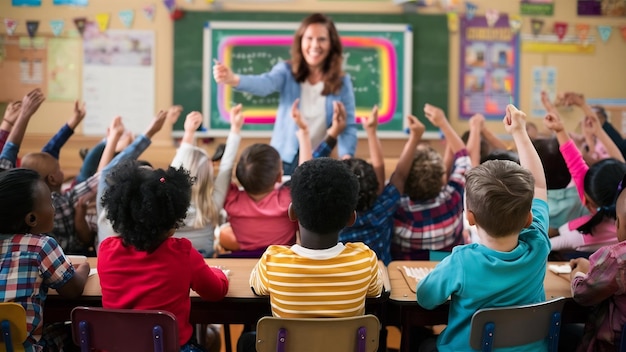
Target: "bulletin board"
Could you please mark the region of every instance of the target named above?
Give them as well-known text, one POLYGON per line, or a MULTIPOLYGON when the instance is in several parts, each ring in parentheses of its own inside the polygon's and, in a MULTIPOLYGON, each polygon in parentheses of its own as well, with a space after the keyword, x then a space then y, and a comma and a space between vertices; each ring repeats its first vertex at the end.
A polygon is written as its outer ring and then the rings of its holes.
POLYGON ((0 81, 0 102, 8 102, 20 100, 30 91, 39 87, 46 96, 47 94, 47 80, 46 73, 47 57, 46 38, 41 37, 34 40, 28 37, 17 37, 13 36, 9 37, 0 37, 0 81))
MULTIPOLYGON (((203 111, 208 120, 208 131, 210 136, 226 136, 230 128, 229 111, 232 106, 241 103, 245 108, 246 121, 244 131, 250 131, 259 136, 269 136, 272 130, 279 98, 277 93, 262 97, 236 91, 232 87, 216 83, 212 78, 212 67, 214 58, 224 63, 238 74, 261 74, 270 71, 275 64, 289 58, 294 33, 300 24, 296 22, 288 23, 260 22, 212 21, 205 24, 204 39, 204 76, 203 111)), ((356 116, 367 116, 375 103, 379 108, 379 136, 404 135, 405 121, 403 117, 411 112, 411 84, 404 76, 409 76, 412 68, 412 31, 410 26, 405 24, 362 24, 336 23, 340 35, 344 52, 343 70, 350 75, 355 96, 356 116)))

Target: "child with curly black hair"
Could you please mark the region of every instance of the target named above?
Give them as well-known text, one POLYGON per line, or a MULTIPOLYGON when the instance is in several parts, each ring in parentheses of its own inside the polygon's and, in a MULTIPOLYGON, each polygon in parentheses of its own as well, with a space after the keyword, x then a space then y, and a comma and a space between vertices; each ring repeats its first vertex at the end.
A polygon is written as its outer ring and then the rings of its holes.
POLYGON ((46 235, 53 227, 54 209, 49 188, 36 171, 25 169, 12 169, 0 173, 0 288, 0 302, 15 302, 21 304, 27 312, 26 326, 28 333, 24 346, 26 351, 37 350, 44 346, 51 351, 62 348, 63 338, 55 328, 53 334, 46 334, 53 329, 44 328, 42 336, 43 318, 43 307, 49 287, 55 289, 61 295, 72 299, 81 295, 90 270, 89 263, 85 262, 74 268, 55 239, 46 235))
POLYGON ((126 160, 112 169, 108 179, 109 187, 103 195, 102 202, 113 228, 120 235, 105 239, 100 245, 98 256, 98 270, 102 292, 103 307, 108 308, 165 310, 174 314, 177 318, 181 351, 204 351, 192 339, 193 328, 189 322, 190 308, 189 290, 193 288, 203 299, 214 301, 222 299, 228 291, 228 279, 221 270, 207 266, 203 257, 192 245, 188 239, 172 237, 177 227, 181 225, 190 203, 192 181, 187 171, 182 168, 151 169, 134 160, 126 160))

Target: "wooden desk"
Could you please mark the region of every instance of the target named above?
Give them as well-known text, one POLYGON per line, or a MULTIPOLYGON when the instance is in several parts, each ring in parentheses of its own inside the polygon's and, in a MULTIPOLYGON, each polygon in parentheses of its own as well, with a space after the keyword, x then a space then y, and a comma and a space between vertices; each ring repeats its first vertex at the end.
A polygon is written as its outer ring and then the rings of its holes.
MULTIPOLYGON (((190 291, 191 301, 191 307, 190 322, 194 324, 255 324, 262 316, 271 316, 271 310, 269 296, 256 296, 252 291, 249 284, 250 273, 259 259, 225 258, 204 259, 209 266, 221 266, 230 270, 229 281, 229 289, 225 298, 217 302, 208 302, 201 299, 194 291, 190 291)), ((69 300, 58 295, 54 290, 50 291, 45 303, 44 312, 44 322, 70 321, 70 314, 72 309, 77 306, 86 306, 101 307, 101 288, 97 274, 89 277, 82 296, 76 299, 69 300)), ((380 298, 367 298, 366 303, 366 312, 377 315, 381 323, 385 324, 386 311, 390 285, 386 268, 383 263, 379 261, 383 278, 385 290, 380 298)), ((97 268, 97 258, 87 258, 92 268, 97 268)), ((387 345, 381 342, 381 346, 387 345)))
MULTIPOLYGON (((401 341, 401 352, 410 351, 410 326, 426 326, 447 324, 449 304, 444 304, 432 310, 428 310, 417 304, 416 295, 409 287, 400 270, 403 266, 434 268, 438 262, 424 261, 392 261, 388 267, 388 272, 391 288, 389 303, 389 319, 398 322, 402 330, 401 341)), ((588 308, 580 306, 571 299, 571 293, 569 275, 557 275, 547 269, 544 281, 544 287, 547 299, 558 297, 567 297, 562 317, 563 323, 580 322, 585 322, 588 312, 588 308)), ((551 262, 548 264, 565 264, 565 262, 551 262)))

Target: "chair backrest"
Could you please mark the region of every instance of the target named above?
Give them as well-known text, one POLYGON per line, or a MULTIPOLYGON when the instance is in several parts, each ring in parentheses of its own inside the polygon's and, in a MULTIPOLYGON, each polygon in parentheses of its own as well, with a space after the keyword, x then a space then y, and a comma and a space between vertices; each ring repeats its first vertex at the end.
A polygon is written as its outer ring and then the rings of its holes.
POLYGON ((26 320, 26 312, 22 305, 14 302, 4 302, 0 304, 0 352, 13 352, 24 351, 24 347, 23 344, 28 335, 26 320))
POLYGON ((257 324, 257 333, 256 348, 257 352, 306 352, 310 351, 339 352, 373 352, 377 350, 379 342, 380 323, 377 317, 373 315, 365 315, 356 317, 340 318, 302 318, 298 319, 292 318, 262 317, 257 324))
POLYGON ((479 309, 473 316, 471 322, 470 345, 473 349, 488 351, 497 348, 525 345, 548 338, 549 350, 557 352, 561 321, 561 314, 565 301, 564 296, 548 301, 534 304, 504 307, 479 309))
POLYGON ((81 352, 87 352, 93 349, 104 350, 112 352, 138 351, 173 352, 181 351, 178 339, 178 328, 176 318, 171 312, 152 310, 110 309, 87 307, 75 307, 71 313, 73 342, 81 347, 81 352))

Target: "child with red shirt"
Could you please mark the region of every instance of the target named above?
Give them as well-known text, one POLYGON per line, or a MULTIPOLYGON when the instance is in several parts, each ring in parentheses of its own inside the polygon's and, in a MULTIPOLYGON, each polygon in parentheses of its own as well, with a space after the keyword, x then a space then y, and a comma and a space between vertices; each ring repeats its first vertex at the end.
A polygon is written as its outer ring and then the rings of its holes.
POLYGON ((187 170, 170 168, 155 170, 141 165, 135 160, 127 160, 113 169, 108 179, 111 185, 101 199, 113 228, 121 236, 109 237, 100 244, 98 255, 98 271, 102 292, 102 302, 104 308, 162 310, 172 312, 177 318, 181 351, 203 351, 192 338, 193 328, 189 321, 190 311, 189 289, 193 289, 202 299, 214 301, 222 299, 228 291, 228 279, 220 269, 208 267, 202 256, 192 245, 188 239, 172 237, 177 227, 181 225, 190 203, 192 181, 187 170))

